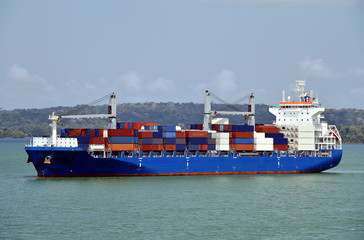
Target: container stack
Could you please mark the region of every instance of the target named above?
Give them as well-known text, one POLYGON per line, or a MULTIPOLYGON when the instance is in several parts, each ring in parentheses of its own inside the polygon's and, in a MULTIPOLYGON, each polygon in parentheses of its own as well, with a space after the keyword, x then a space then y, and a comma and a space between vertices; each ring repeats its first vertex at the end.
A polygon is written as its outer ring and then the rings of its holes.
POLYGON ((254 128, 253 126, 243 125, 228 125, 229 135, 230 133, 230 138, 231 150, 240 151, 254 151, 254 128))
POLYGON ((157 128, 163 136, 163 145, 164 151, 185 151, 186 149, 186 143, 185 136, 186 136, 184 131, 181 131, 181 128, 178 126, 158 126, 157 128))
POLYGON ((150 131, 139 131, 138 134, 138 138, 139 150, 142 151, 163 151, 163 136, 162 132, 154 131, 156 130, 152 130, 150 131))
POLYGON ((216 133, 212 133, 212 138, 215 138, 216 140, 216 150, 219 151, 229 151, 230 149, 230 134, 227 132, 214 132, 216 133))
POLYGON ((192 130, 190 130, 185 132, 186 134, 186 144, 187 150, 192 151, 207 151, 208 149, 208 131, 192 130))
MULTIPOLYGON (((272 138, 273 140, 273 150, 280 151, 287 151, 288 149, 288 139, 284 137, 284 133, 280 133, 280 129, 278 127, 271 125, 256 125, 255 128, 256 132, 259 133, 263 133, 265 134, 265 138, 272 138)), ((269 140, 257 140, 260 141, 264 141, 267 145, 269 140)))
POLYGON ((136 146, 138 139, 134 134, 135 133, 133 129, 108 129, 108 148, 112 151, 134 151, 135 148, 136 150, 136 146))
POLYGON ((272 151, 274 150, 273 139, 271 138, 267 138, 265 137, 265 133, 254 132, 254 150, 257 151, 272 151))

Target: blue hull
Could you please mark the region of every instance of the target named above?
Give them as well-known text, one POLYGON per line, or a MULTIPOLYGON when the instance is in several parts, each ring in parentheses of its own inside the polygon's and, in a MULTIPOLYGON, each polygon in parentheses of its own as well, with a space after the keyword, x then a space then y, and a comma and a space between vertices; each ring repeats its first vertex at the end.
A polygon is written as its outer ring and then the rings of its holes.
POLYGON ((40 147, 26 147, 26 151, 36 170, 39 177, 72 177, 95 176, 160 176, 183 175, 227 175, 250 174, 271 174, 320 172, 337 166, 340 162, 342 155, 342 150, 331 150, 331 157, 286 156, 281 156, 277 155, 269 156, 213 156, 209 157, 203 156, 171 156, 139 157, 135 156, 131 157, 123 157, 95 158, 79 148, 62 148, 40 147), (44 163, 45 157, 50 157, 50 163, 44 163))

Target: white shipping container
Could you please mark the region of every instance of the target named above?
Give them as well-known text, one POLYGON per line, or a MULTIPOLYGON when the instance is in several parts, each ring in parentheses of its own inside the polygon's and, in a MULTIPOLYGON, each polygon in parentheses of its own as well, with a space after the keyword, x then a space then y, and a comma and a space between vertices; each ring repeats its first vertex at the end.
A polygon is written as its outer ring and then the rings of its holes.
POLYGON ((254 138, 254 143, 257 144, 268 144, 273 145, 273 138, 254 138))
POLYGON ((265 136, 265 133, 254 132, 254 138, 263 138, 264 140, 265 136))
POLYGON ((226 145, 216 145, 216 150, 219 151, 229 151, 230 149, 229 145, 228 144, 226 145))
POLYGON ((229 138, 225 139, 216 138, 216 145, 229 145, 229 142, 230 144, 229 138))
POLYGON ((216 133, 212 133, 212 138, 221 139, 229 139, 229 133, 218 133, 214 132, 216 133))
POLYGON ((272 151, 274 150, 273 145, 254 145, 254 150, 257 151, 272 151))

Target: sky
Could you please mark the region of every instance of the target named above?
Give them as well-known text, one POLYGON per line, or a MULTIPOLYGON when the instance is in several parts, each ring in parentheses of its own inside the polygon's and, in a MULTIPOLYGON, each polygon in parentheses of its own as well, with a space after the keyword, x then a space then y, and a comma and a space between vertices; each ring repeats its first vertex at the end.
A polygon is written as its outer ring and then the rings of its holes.
POLYGON ((116 93, 118 103, 141 102, 190 102, 203 103, 205 89, 209 90, 227 102, 233 102, 251 93, 255 94, 256 103, 278 105, 282 98, 282 90, 286 89, 286 96, 296 96, 292 90, 296 80, 306 80, 306 91, 313 90, 325 108, 364 108, 364 0, 150 0, 113 1, 71 0, 54 1, 50 0, 0 0, 0 109, 21 109, 79 105, 91 102, 112 92, 116 93))

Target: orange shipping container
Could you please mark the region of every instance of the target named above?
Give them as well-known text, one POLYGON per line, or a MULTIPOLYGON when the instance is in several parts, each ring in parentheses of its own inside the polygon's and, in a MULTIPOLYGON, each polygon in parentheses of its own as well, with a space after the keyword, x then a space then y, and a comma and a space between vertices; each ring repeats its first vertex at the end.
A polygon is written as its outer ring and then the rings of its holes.
POLYGON ((254 151, 254 144, 232 144, 231 147, 232 150, 239 151, 254 151))
POLYGON ((140 145, 140 150, 143 151, 163 151, 163 145, 159 144, 142 144, 144 145, 140 145))
POLYGON ((137 149, 137 145, 135 144, 108 144, 108 148, 109 147, 111 151, 135 151, 133 150, 137 149))
POLYGON ((176 149, 176 145, 172 144, 168 144, 164 145, 164 150, 167 151, 175 151, 176 149))
POLYGON ((208 132, 206 131, 186 131, 185 134, 186 132, 186 137, 191 138, 207 138, 208 136, 208 132))

